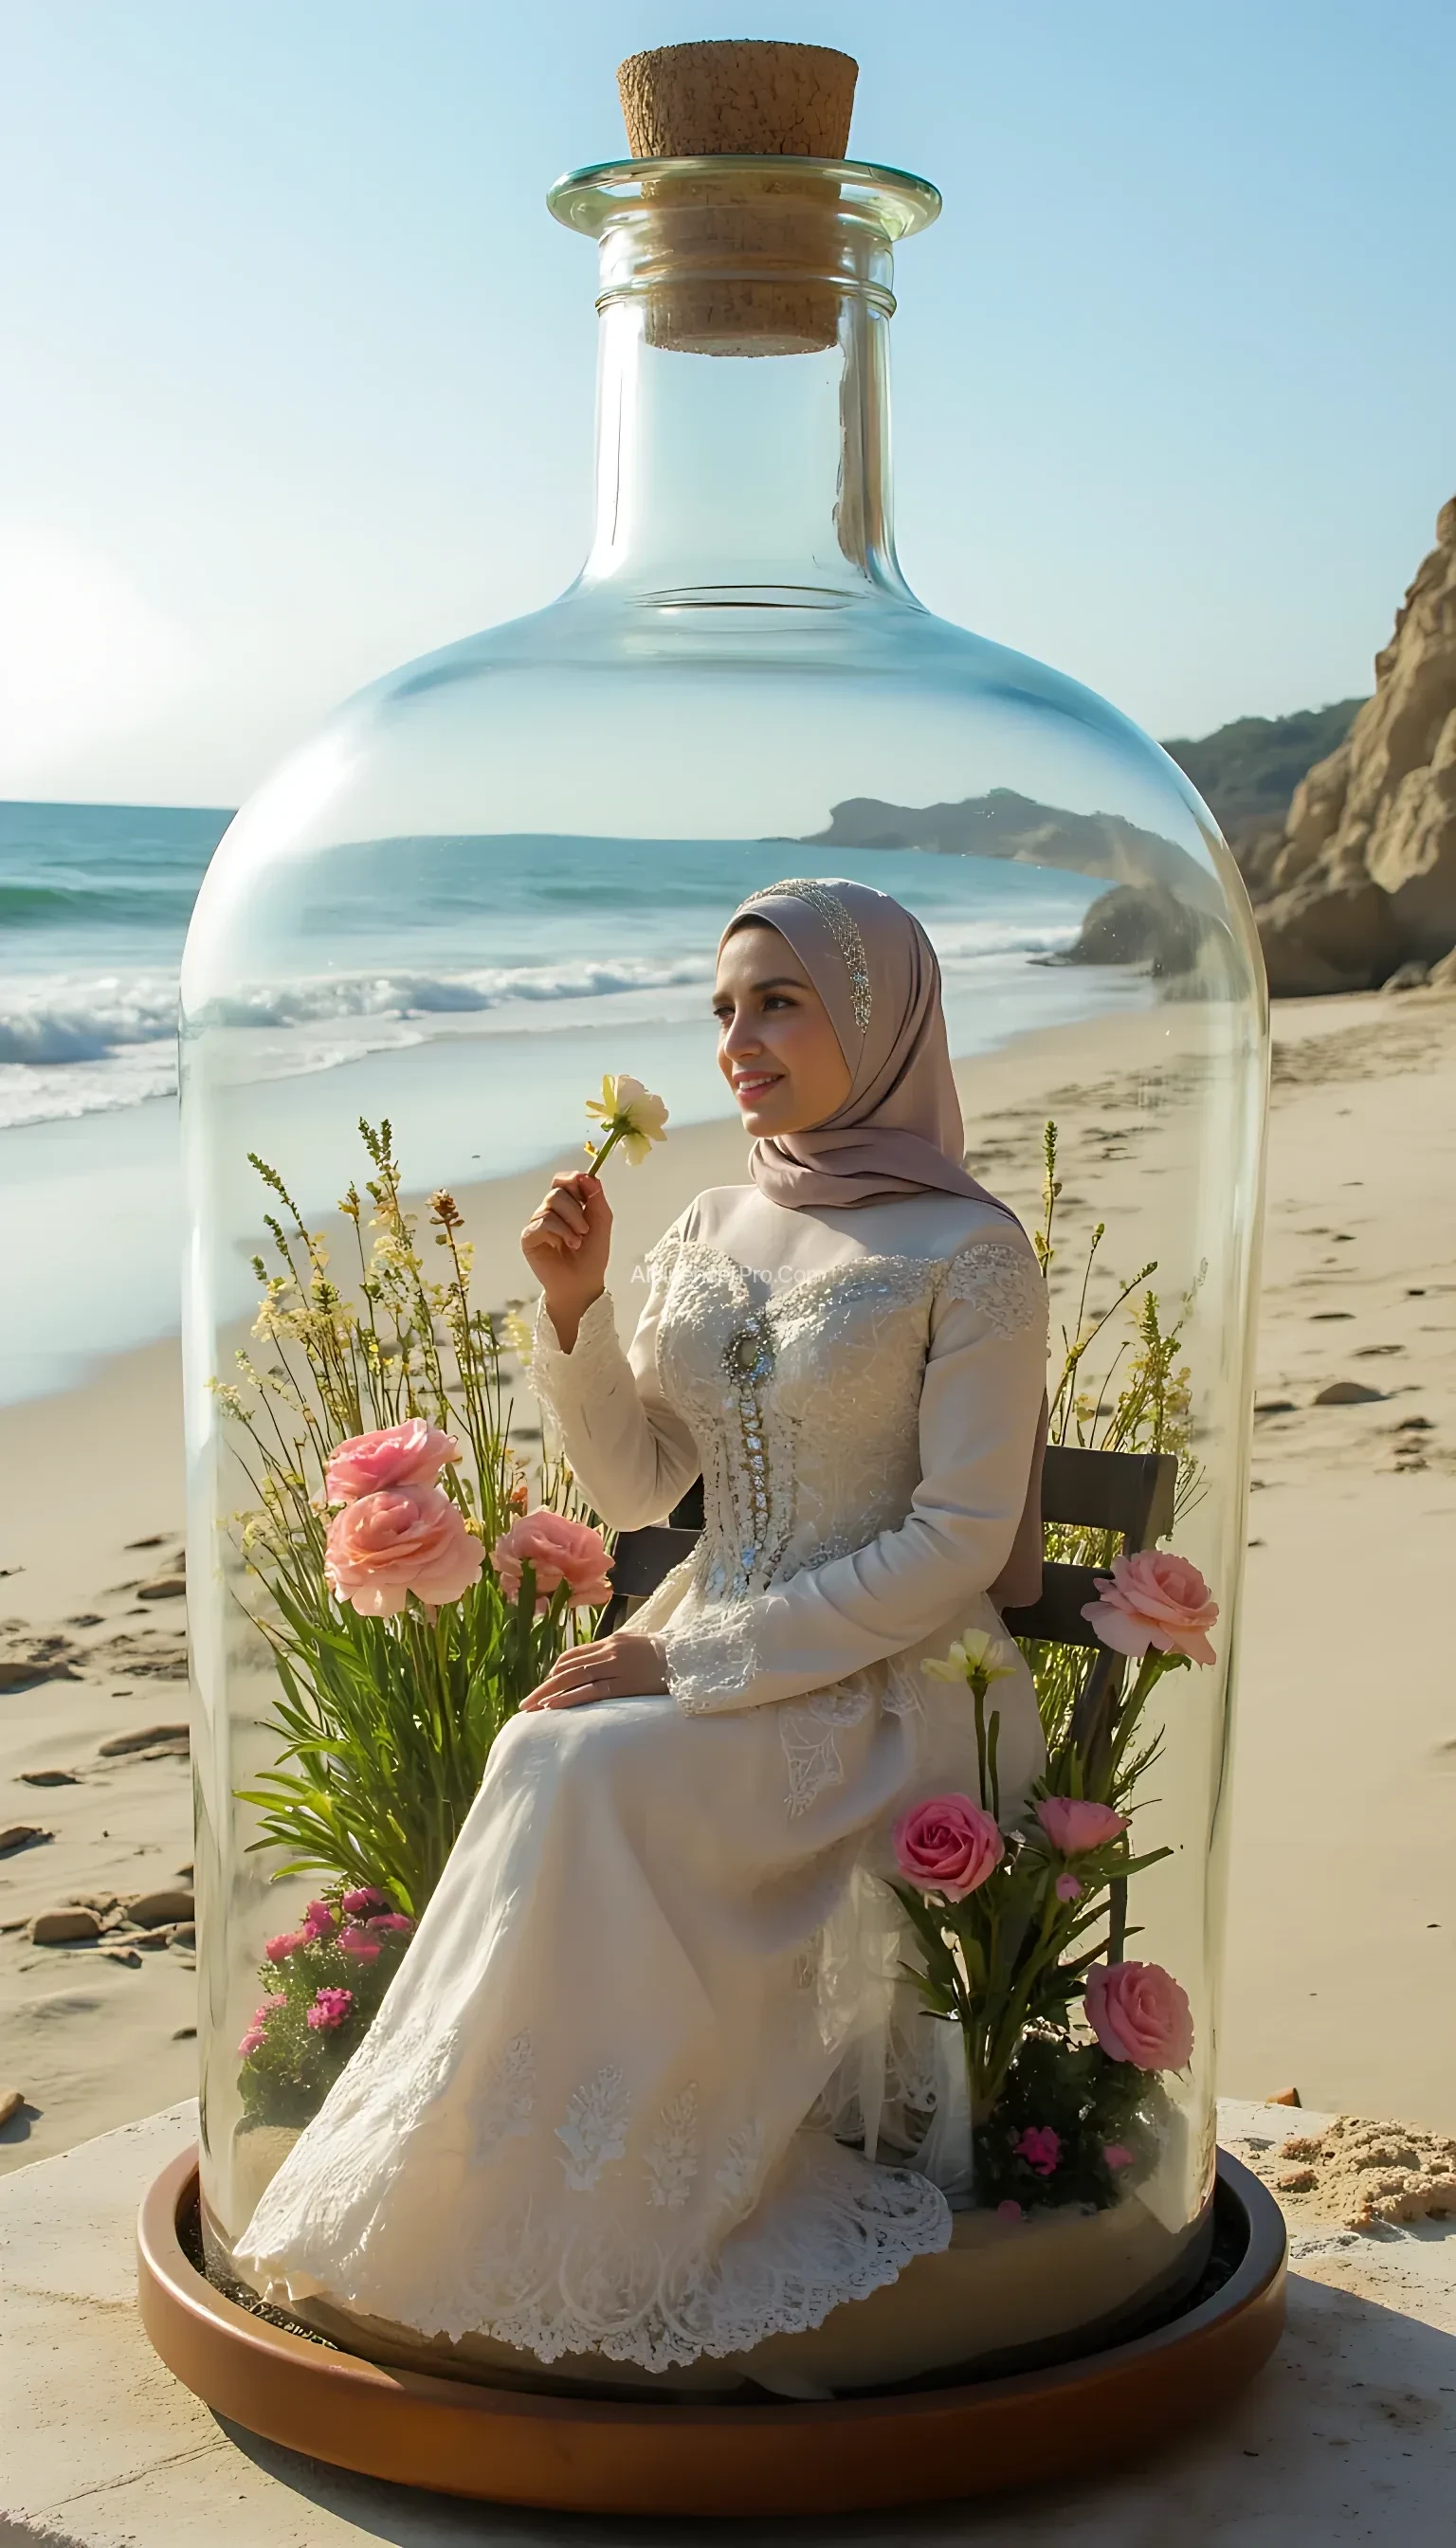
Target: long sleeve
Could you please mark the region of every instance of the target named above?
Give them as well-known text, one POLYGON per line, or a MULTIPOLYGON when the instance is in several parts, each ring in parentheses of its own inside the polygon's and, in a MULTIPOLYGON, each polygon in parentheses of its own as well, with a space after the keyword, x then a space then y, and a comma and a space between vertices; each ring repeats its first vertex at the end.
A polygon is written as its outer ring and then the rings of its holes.
POLYGON ((919 1411, 920 1484, 904 1523, 882 1531, 855 1554, 804 1569, 779 1588, 704 1609, 657 1632, 670 1686, 680 1708, 691 1713, 758 1706, 820 1688, 962 1623, 964 1605, 993 1584, 1010 1554, 1026 1496, 1045 1384, 1046 1344, 1046 1285, 1026 1240, 998 1237, 974 1241, 950 1262, 936 1297, 919 1411))
POLYGON ((538 1307, 531 1371, 535 1393, 557 1420, 567 1457, 585 1493, 611 1528, 627 1530, 663 1520, 700 1472, 700 1455, 686 1424, 665 1404, 657 1380, 656 1337, 675 1253, 671 1231, 649 1259, 651 1288, 629 1349, 624 1352, 617 1336, 611 1294, 605 1293, 584 1314, 572 1352, 564 1353, 543 1301, 538 1307))

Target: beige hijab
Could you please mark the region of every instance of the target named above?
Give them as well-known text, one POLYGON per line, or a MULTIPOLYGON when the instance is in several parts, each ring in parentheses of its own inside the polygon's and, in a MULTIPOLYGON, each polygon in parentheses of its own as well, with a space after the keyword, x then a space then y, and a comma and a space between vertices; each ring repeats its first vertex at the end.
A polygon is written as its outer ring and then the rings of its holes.
MULTIPOLYGON (((853 1081, 847 1099, 823 1125, 787 1136, 757 1139, 750 1156, 751 1178, 770 1199, 791 1209, 841 1209, 930 1190, 963 1195, 1016 1218, 962 1166, 963 1125, 949 1054, 938 959, 920 921, 890 897, 852 880, 783 879, 749 898, 732 917, 723 940, 754 921, 774 927, 798 956, 828 1012, 853 1081)), ((1025 1606, 1039 1597, 1042 1580, 1041 1481, 1046 1431, 1046 1402, 1032 1454, 1027 1499, 1009 1560, 989 1593, 998 1606, 1025 1606)))

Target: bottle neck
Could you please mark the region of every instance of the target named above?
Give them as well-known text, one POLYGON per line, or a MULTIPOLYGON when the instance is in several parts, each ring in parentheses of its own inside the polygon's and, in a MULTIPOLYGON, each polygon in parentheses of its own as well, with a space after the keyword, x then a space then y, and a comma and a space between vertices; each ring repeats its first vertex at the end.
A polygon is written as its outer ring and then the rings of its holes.
POLYGON ((604 297, 600 325, 594 533, 581 588, 743 602, 866 597, 877 592, 908 598, 893 549, 890 479, 887 308, 854 288, 833 293, 829 323, 815 330, 824 340, 800 351, 690 350, 670 341, 649 295, 604 297))

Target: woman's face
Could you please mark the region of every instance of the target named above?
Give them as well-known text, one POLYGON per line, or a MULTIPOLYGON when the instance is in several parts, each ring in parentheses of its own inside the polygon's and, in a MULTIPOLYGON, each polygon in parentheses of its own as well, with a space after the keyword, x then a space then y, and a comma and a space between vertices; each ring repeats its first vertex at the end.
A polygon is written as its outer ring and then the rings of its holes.
POLYGON ((824 1005, 787 942, 770 924, 753 922, 734 932, 719 955, 713 1004, 719 1028, 718 1062, 736 1097, 746 1131, 757 1137, 791 1134, 823 1125, 848 1098, 853 1078, 824 1005))

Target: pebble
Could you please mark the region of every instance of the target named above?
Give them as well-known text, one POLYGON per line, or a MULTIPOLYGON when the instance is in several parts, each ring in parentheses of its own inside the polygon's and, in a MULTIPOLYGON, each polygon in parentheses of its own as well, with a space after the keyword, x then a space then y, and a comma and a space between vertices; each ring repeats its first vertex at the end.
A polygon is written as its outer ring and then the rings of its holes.
POLYGON ((189 1741, 189 1729, 186 1724, 168 1723, 132 1731, 110 1738, 99 1746, 99 1758, 121 1757, 156 1746, 189 1741))
POLYGON ((129 1942, 115 1945, 103 1945, 98 1951, 105 1959, 134 1968, 139 1968, 141 1959, 134 1945, 129 1942))
POLYGON ((25 2092, 16 2089, 0 2090, 0 2127, 9 2122, 28 2103, 25 2092))
POLYGON ((50 1680, 73 1680, 79 1677, 66 1662, 43 1659, 12 1659, 0 1660, 0 1691, 21 1691, 50 1680))
POLYGON ((1302 2100, 1299 2088, 1291 2086, 1269 2096, 1264 2102, 1269 2105, 1301 2108, 1302 2100))
POLYGON ((148 1602, 185 1596, 187 1579, 181 1574, 170 1574, 154 1578, 136 1587, 137 1601, 148 1602))
POLYGON ((0 1858, 14 1854, 31 1846, 53 1840, 53 1834, 45 1828, 21 1824, 17 1824, 0 1830, 0 1858))
POLYGON ((192 1921, 195 1917, 195 1900, 191 1889, 165 1888, 138 1896, 126 1906, 130 1920, 138 1928, 150 1930, 174 1923, 192 1921))
POLYGON ((30 1933, 32 1943, 39 1945, 58 1945, 94 1940, 101 1935, 102 1921, 95 1911, 83 1906, 75 1905, 43 1912, 37 1915, 31 1924, 30 1933))
POLYGON ((53 1787, 78 1782, 78 1774, 60 1768, 52 1768, 19 1773, 22 1782, 41 1787, 53 1787))
POLYGON ((1373 1403, 1381 1400, 1386 1394, 1375 1388, 1352 1380, 1339 1380, 1329 1384, 1316 1395, 1315 1406, 1334 1406, 1373 1403))
POLYGON ((148 1535, 124 1545, 127 1553, 163 1546, 165 1542, 165 1535, 160 1533, 148 1535))
POLYGON ((184 2041, 195 2040, 197 2035, 196 2025, 182 2026, 172 2032, 172 2041, 184 2041))

